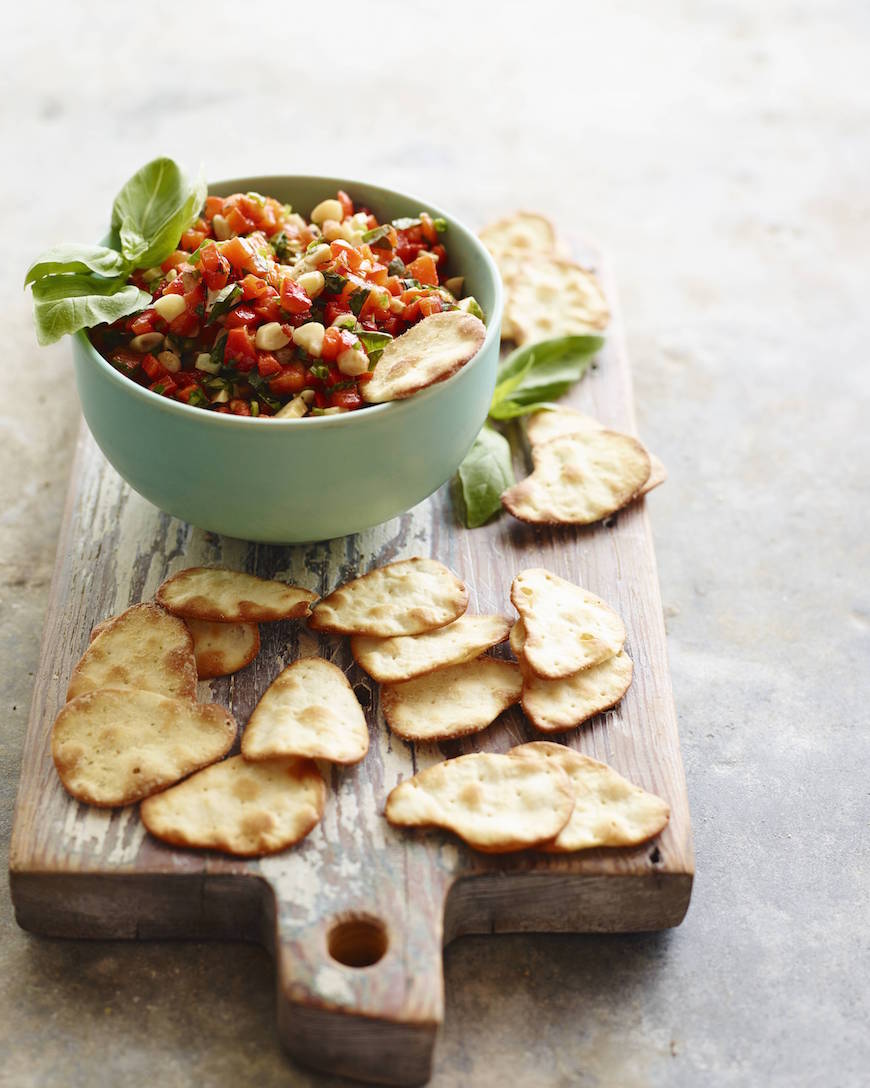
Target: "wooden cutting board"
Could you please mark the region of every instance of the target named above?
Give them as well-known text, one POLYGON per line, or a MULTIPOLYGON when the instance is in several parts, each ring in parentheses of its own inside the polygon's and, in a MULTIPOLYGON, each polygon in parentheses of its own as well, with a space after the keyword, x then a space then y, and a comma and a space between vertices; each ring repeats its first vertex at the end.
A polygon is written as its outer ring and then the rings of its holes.
MULTIPOLYGON (((226 938, 259 940, 276 956, 278 1029, 289 1054, 309 1066, 372 1081, 414 1086, 428 1080, 435 1035, 444 1014, 442 947, 462 934, 520 931, 621 932, 661 929, 679 924, 687 909, 694 875, 690 823, 668 667, 661 604, 646 505, 641 499, 606 523, 584 528, 531 528, 505 515, 485 528, 467 531, 456 521, 447 487, 402 517, 359 535, 305 546, 266 546, 218 537, 159 512, 125 486, 83 429, 71 476, 25 747, 10 858, 11 889, 19 925, 41 935, 84 938, 226 938), (381 816, 386 795, 399 780, 446 757, 479 750, 502 751, 536 736, 516 707, 484 733, 441 745, 409 745, 390 735, 379 710, 378 687, 352 661, 346 640, 317 635, 296 622, 261 625, 262 651, 252 665, 235 676, 200 684, 200 696, 230 706, 241 725, 279 671, 300 655, 318 653, 343 667, 368 715, 372 746, 363 764, 328 772, 329 798, 322 824, 297 847, 270 858, 251 860, 171 848, 146 835, 135 806, 110 812, 78 804, 64 792, 54 771, 47 740, 72 668, 96 622, 152 595, 166 575, 190 565, 218 564, 291 581, 322 594, 374 566, 413 555, 432 555, 456 571, 470 586, 470 611, 514 614, 509 602, 510 580, 522 568, 542 565, 604 597, 625 619, 635 678, 622 703, 565 737, 568 744, 603 761, 671 804, 671 821, 659 838, 632 850, 591 850, 572 856, 476 854, 445 832, 397 832, 381 816)), ((635 431, 630 374, 616 317, 596 368, 580 384, 569 403, 620 429, 635 431)), ((514 434, 519 478, 529 469, 519 430, 514 434)))

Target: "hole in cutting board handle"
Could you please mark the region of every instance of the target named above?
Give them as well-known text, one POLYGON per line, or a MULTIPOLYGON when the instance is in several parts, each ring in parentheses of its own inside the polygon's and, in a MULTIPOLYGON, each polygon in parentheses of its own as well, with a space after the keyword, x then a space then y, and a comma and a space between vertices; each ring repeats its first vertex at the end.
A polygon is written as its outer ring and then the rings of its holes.
POLYGON ((332 926, 328 934, 328 950, 331 957, 345 966, 360 968, 371 966, 380 961, 386 952, 389 944, 385 925, 379 920, 369 916, 355 916, 338 919, 332 926))

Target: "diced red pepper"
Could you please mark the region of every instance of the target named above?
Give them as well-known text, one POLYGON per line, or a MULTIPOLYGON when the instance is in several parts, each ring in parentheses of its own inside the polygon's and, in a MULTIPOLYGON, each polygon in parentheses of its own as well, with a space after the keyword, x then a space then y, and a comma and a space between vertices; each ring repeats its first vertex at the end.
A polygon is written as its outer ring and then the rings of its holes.
POLYGON ((354 206, 352 201, 348 194, 343 190, 339 190, 337 194, 337 199, 342 206, 343 214, 343 218, 351 217, 354 213, 354 206))
POLYGON ((205 214, 210 220, 214 215, 222 213, 224 204, 224 198, 216 196, 207 196, 205 206, 205 214))
POLYGON ((236 362, 239 370, 250 370, 256 363, 256 353, 253 338, 245 327, 237 327, 230 330, 227 336, 225 351, 225 360, 236 362))
POLYGON ((235 397, 234 399, 230 400, 228 406, 231 413, 239 416, 250 417, 251 413, 250 404, 246 401, 235 397))
POLYGON ((257 273, 264 273, 267 267, 266 261, 257 253, 251 240, 246 238, 235 237, 230 239, 222 244, 221 249, 222 254, 227 258, 237 274, 248 272, 257 273))
POLYGON ((346 410, 353 410, 361 407, 363 402, 361 397, 357 391, 353 389, 345 389, 333 392, 330 396, 330 406, 342 408, 346 410))
POLYGON ((409 276, 417 280, 422 284, 437 286, 438 282, 437 268, 435 260, 431 254, 427 253, 420 253, 417 258, 407 265, 407 271, 409 276))
POLYGON ((302 314, 311 310, 311 299, 300 285, 288 275, 281 280, 280 299, 282 308, 290 314, 302 314))
POLYGON ((155 381, 160 377, 167 374, 166 370, 153 355, 149 353, 142 357, 141 363, 143 371, 151 381, 155 381))
POLYGON ((281 368, 281 373, 270 380, 269 385, 270 391, 276 396, 288 396, 300 392, 308 384, 305 369, 301 364, 290 364, 281 368))
POLYGON ((183 233, 179 244, 181 248, 189 252, 195 251, 207 236, 205 232, 194 230, 188 230, 183 233))
POLYGON ((281 371, 281 365, 277 360, 273 354, 266 352, 257 352, 257 368, 261 376, 266 377, 270 377, 277 374, 281 371))
POLYGON ((204 246, 200 253, 199 262, 207 288, 214 291, 222 289, 228 282, 231 269, 230 262, 218 248, 216 244, 209 244, 204 246))
POLYGON ((266 297, 255 305, 253 309, 258 319, 264 323, 281 320, 282 312, 278 297, 276 296, 266 297))
POLYGON ((239 281, 243 294, 244 300, 256 300, 265 296, 270 290, 269 286, 263 279, 251 274, 247 274, 239 281))
POLYGON ((243 326, 254 325, 259 323, 259 318, 252 307, 238 306, 226 314, 224 321, 225 328, 230 329, 236 329, 243 326))
POLYGON ((433 314, 442 312, 443 308, 443 304, 441 298, 437 296, 429 296, 419 299, 419 310, 424 318, 433 314))
POLYGON ((234 232, 238 235, 243 235, 248 234, 256 228, 256 223, 252 220, 246 217, 238 207, 233 207, 227 211, 225 217, 230 228, 234 232))
POLYGON ((157 314, 154 310, 149 308, 136 315, 130 322, 129 329, 133 336, 141 335, 150 332, 154 330, 154 320, 157 314))

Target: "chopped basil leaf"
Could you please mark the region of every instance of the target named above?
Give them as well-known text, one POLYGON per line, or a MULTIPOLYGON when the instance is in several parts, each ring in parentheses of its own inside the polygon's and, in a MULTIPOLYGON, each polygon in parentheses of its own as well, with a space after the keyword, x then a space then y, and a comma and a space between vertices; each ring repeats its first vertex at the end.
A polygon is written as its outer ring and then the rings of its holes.
POLYGON ((444 218, 438 217, 433 220, 434 227, 438 233, 442 233, 446 232, 448 227, 447 222, 444 218))
POLYGON ((310 415, 316 416, 320 416, 325 413, 325 409, 318 407, 314 407, 310 409, 310 415))
POLYGON ((242 287, 237 283, 230 283, 220 290, 217 295, 213 304, 206 323, 209 324, 215 321, 219 317, 225 314, 232 308, 242 295, 242 287))
POLYGON ((366 330, 360 330, 357 334, 367 353, 371 364, 374 364, 379 358, 387 344, 393 339, 391 335, 386 333, 366 330))
POLYGON ((363 233, 361 238, 362 242, 370 244, 379 240, 387 236, 390 229, 389 225, 380 225, 363 233))
POLYGON ((275 235, 270 239, 270 243, 278 259, 283 262, 289 257, 293 255, 289 241, 285 233, 282 231, 275 235))
POLYGON ((405 290, 422 288, 422 285, 419 280, 412 278, 403 278, 402 281, 403 286, 405 290))
POLYGON ((327 366, 320 364, 316 364, 309 367, 309 372, 315 377, 323 381, 327 380, 329 374, 329 370, 327 366))
POLYGON ((221 364, 223 363, 227 339, 227 335, 226 331, 222 331, 217 337, 210 353, 213 362, 221 364))
POLYGON ((159 384, 152 388, 152 391, 158 394, 162 395, 165 391, 165 385, 159 384))
POLYGON ((369 296, 371 290, 367 288, 356 288, 350 296, 349 302, 350 308, 354 315, 359 316, 360 312, 369 296))
POLYGON ((207 398, 204 394, 201 389, 197 388, 191 394, 188 400, 188 404, 198 407, 206 406, 209 403, 207 398))
POLYGON ((251 371, 247 376, 247 381, 256 392, 259 398, 271 409, 275 412, 281 405, 281 401, 272 396, 269 387, 268 380, 255 371, 251 371))
POLYGON ((327 271, 323 273, 324 279, 324 290, 330 293, 340 294, 348 281, 343 275, 333 271, 327 271))
POLYGON ((406 271, 406 267, 403 261, 399 257, 395 257, 388 263, 388 275, 402 277, 406 271))

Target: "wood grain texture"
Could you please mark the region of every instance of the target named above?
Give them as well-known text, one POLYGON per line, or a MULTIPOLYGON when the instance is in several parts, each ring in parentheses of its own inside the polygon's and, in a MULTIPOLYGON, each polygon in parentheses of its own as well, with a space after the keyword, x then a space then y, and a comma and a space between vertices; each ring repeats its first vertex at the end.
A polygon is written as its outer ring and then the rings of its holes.
MULTIPOLYGON (((177 937, 251 938, 271 947, 278 965, 278 1022, 283 1042, 297 1059, 321 1069, 405 1086, 428 1079, 434 1036, 443 1013, 442 945, 460 934, 517 931, 633 931, 678 925, 688 907, 693 870, 689 814, 668 670, 663 619, 645 499, 602 524, 583 528, 535 528, 504 516, 485 528, 466 532, 457 523, 446 487, 402 517, 353 537, 303 546, 266 546, 218 537, 159 512, 125 487, 83 429, 72 474, 24 754, 10 860, 10 879, 18 922, 28 930, 54 936, 148 938, 177 937), (72 667, 86 646, 93 624, 152 594, 166 576, 190 565, 219 564, 292 581, 321 594, 374 566, 415 555, 432 555, 456 571, 469 585, 472 612, 510 614, 509 582, 523 567, 544 566, 604 597, 625 619, 635 679, 620 704, 567 736, 567 742, 669 801, 672 820, 659 838, 632 850, 592 850, 576 855, 479 856, 441 831, 409 833, 390 828, 381 815, 387 793, 398 781, 446 757, 479 750, 500 751, 537 736, 515 706, 484 733, 438 745, 410 745, 390 735, 379 709, 378 686, 353 663, 347 639, 318 635, 294 621, 263 625, 259 658, 236 676, 200 683, 200 697, 225 704, 243 725, 264 689, 286 665, 301 655, 320 654, 344 669, 367 714, 372 743, 366 759, 355 767, 326 769, 330 794, 323 822, 301 845, 271 858, 247 860, 171 848, 146 836, 135 807, 102 812, 76 803, 61 789, 47 741, 72 667), (356 917, 377 920, 386 929, 387 951, 377 963, 363 968, 346 967, 329 956, 329 932, 337 922, 356 917)), ((634 432, 630 374, 616 318, 597 366, 581 383, 570 403, 615 427, 634 432)), ((515 430, 519 476, 529 469, 520 429, 515 430)), ((613 287, 605 273, 608 296, 616 311, 613 287)))

